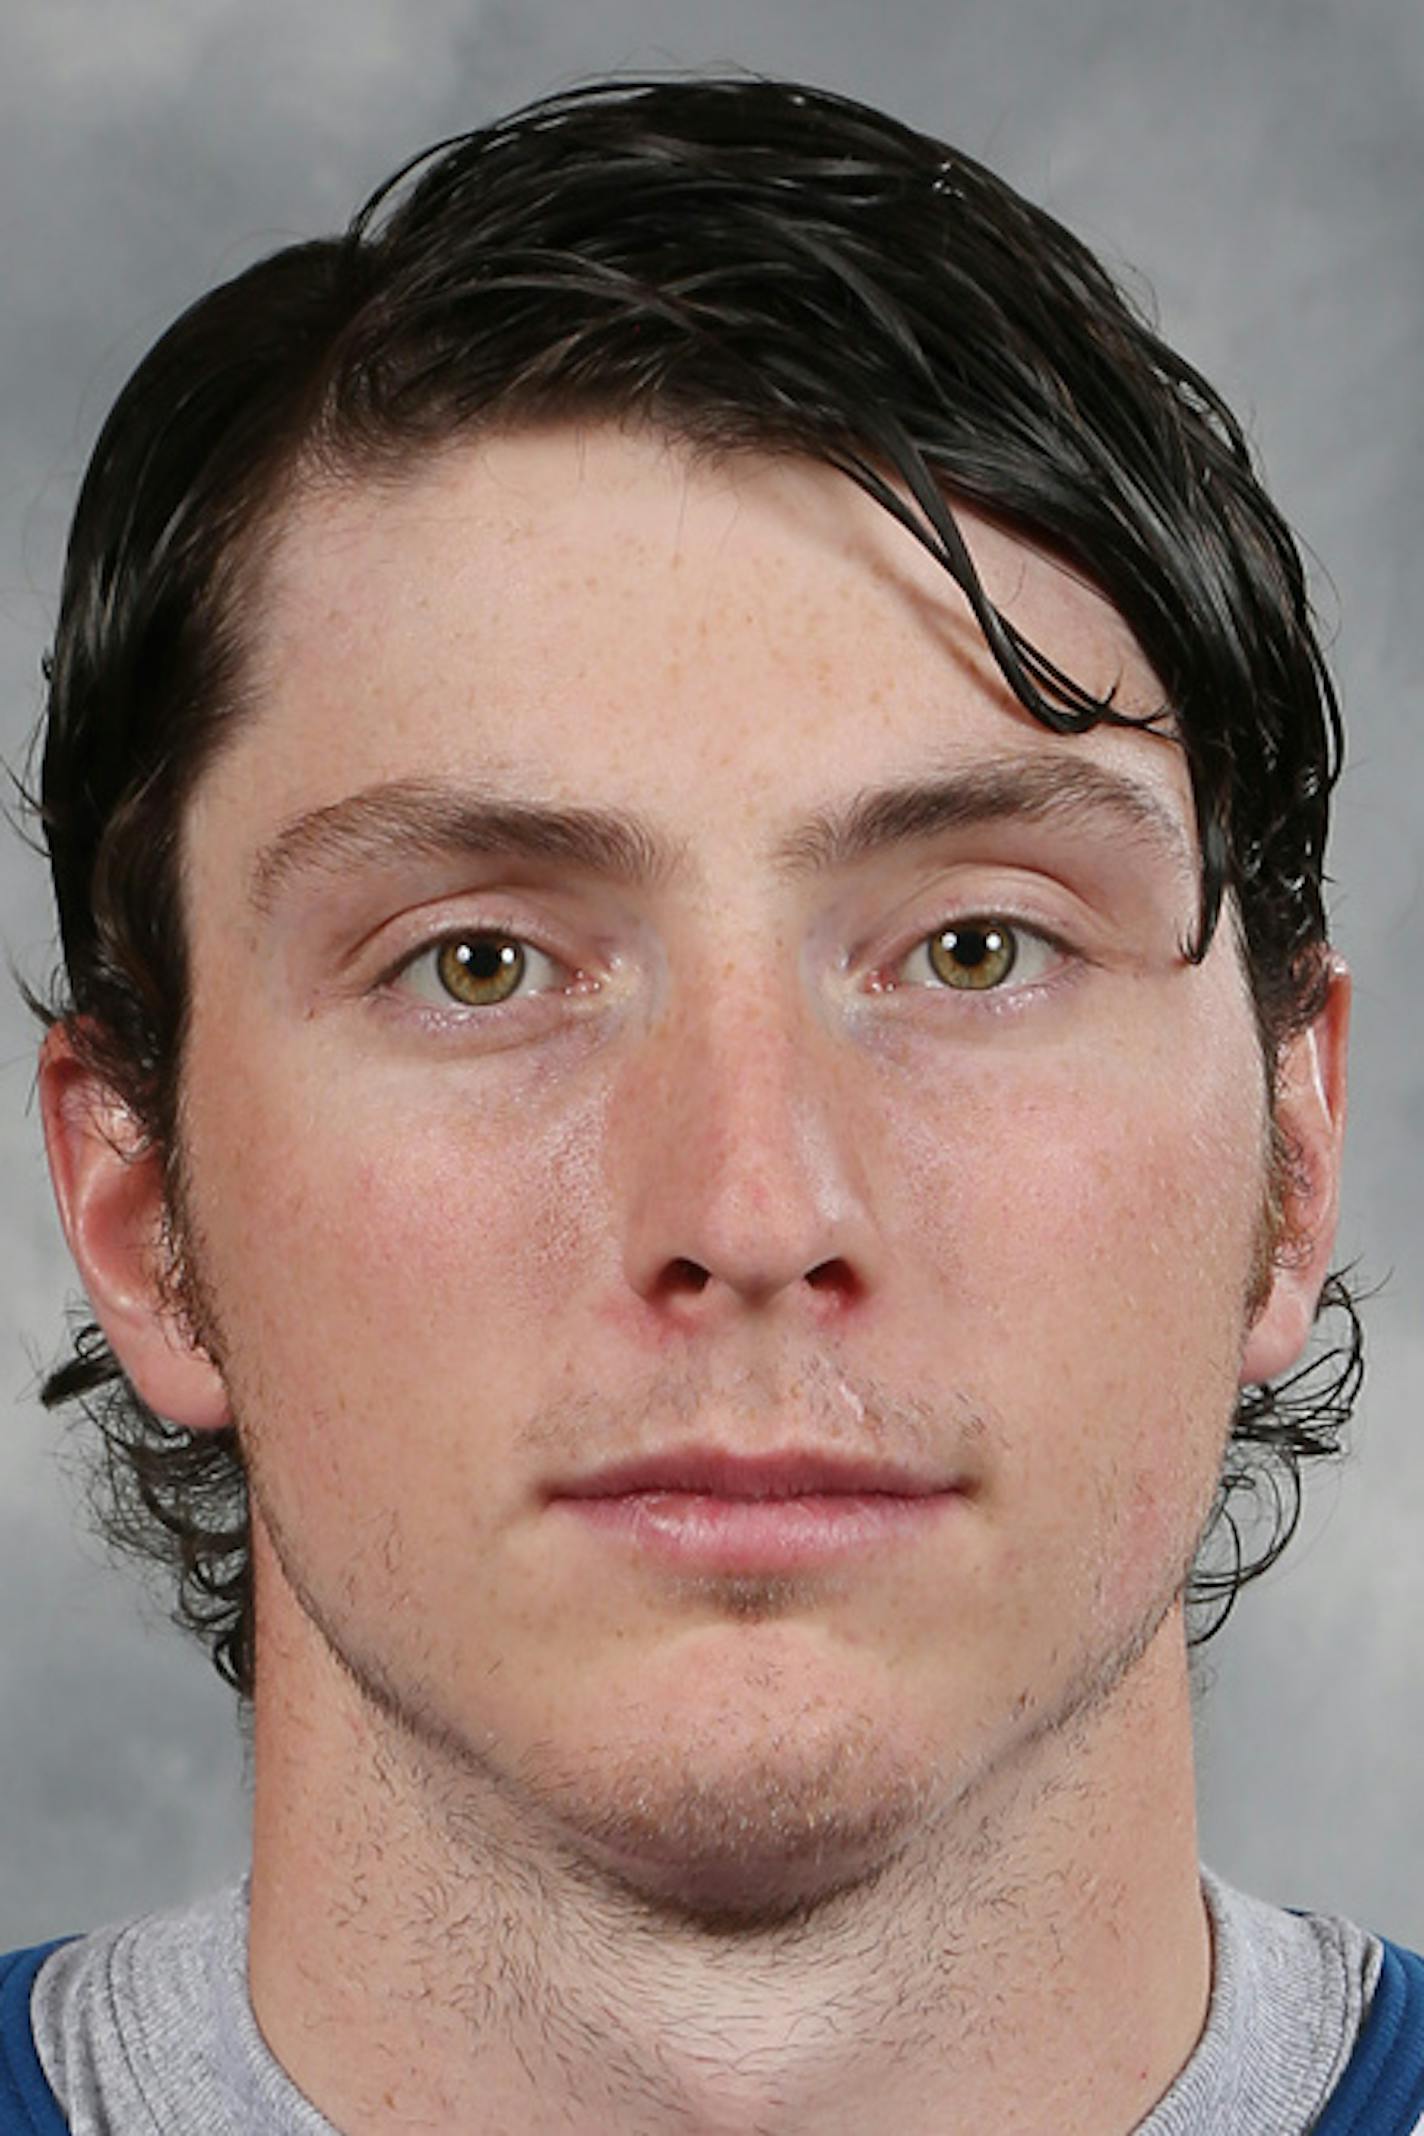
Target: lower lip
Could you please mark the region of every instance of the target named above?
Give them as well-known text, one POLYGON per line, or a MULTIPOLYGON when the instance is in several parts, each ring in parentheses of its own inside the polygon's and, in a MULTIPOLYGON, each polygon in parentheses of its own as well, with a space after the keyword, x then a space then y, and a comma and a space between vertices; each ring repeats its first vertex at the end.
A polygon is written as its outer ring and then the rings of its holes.
POLYGON ((628 1494, 565 1499, 558 1502, 585 1524, 660 1560, 708 1573, 784 1572, 841 1559, 893 1543, 904 1543, 938 1517, 957 1494, 951 1491, 912 1496, 877 1493, 822 1493, 776 1498, 730 1498, 684 1491, 647 1491, 628 1494))

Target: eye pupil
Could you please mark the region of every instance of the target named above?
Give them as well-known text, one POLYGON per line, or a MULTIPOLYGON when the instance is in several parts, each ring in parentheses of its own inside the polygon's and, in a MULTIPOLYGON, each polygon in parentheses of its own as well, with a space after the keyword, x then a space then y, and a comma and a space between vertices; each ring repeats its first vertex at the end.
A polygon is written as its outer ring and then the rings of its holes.
POLYGON ((440 982, 455 999, 468 1005, 487 1005, 504 1000, 515 991, 523 976, 526 961, 524 952, 516 941, 496 936, 478 935, 451 940, 440 947, 436 962, 440 982))
POLYGON ((937 975, 949 986, 962 990, 985 990, 1000 984, 1012 970, 1018 953, 1015 939, 1010 929, 992 924, 963 923, 942 930, 929 941, 929 956, 937 975))

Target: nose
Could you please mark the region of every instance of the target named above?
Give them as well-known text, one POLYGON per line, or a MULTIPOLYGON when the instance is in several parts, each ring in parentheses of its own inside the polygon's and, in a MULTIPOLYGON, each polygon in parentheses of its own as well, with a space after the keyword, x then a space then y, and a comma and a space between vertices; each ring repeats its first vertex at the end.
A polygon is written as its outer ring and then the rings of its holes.
POLYGON ((692 1331, 750 1311, 800 1311, 816 1324, 838 1320, 870 1294, 875 1276, 876 1242, 867 1183, 874 1126, 865 1118, 871 1095, 865 1065, 839 1057, 836 1039, 804 1003, 781 1003, 762 992, 751 1002, 735 987, 720 987, 670 1017, 664 1030, 646 1040, 645 1055, 623 1093, 615 1142, 623 1174, 624 1274, 634 1293, 665 1324, 692 1331))

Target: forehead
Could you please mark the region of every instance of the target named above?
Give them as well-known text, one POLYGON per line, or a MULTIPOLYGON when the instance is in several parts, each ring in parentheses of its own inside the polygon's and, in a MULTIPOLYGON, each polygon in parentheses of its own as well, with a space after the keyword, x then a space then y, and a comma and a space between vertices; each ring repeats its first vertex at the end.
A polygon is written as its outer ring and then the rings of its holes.
MULTIPOLYGON (((1085 737, 1054 737, 1011 698, 964 598, 940 564, 896 520, 837 471, 805 460, 739 454, 708 461, 653 433, 597 427, 517 432, 445 449, 397 478, 314 488, 300 497, 277 531, 251 612, 249 715, 237 729, 232 782, 246 808, 280 817, 410 773, 484 779, 515 793, 566 803, 627 788, 705 813, 714 803, 767 822, 781 799, 812 802, 867 776, 917 775, 995 754, 1063 753, 1119 760, 1186 809, 1190 794, 1179 751, 1147 736, 1100 729, 1085 737)), ((970 510, 957 513, 989 598, 1073 679, 1131 712, 1156 712, 1161 688, 1112 604, 1060 562, 970 510)))

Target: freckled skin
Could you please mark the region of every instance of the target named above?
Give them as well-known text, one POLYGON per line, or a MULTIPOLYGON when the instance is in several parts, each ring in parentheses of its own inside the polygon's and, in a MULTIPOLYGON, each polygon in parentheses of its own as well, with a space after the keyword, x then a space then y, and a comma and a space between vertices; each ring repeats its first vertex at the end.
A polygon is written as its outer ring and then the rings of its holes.
MULTIPOLYGON (((885 516, 829 471, 748 461, 697 469, 650 439, 552 433, 455 451, 398 487, 306 499, 270 563, 249 716, 196 795, 184 842, 195 1000, 185 1086, 189 1219, 222 1371, 253 1462, 259 1570, 259 1872, 254 1885, 255 1978, 282 1914, 260 1865, 296 1858, 300 1794, 331 1811, 333 1744, 359 1741, 344 1815, 410 1865, 495 1833, 504 1859, 553 1862, 624 1902, 753 1919, 867 1887, 903 1856, 929 1884, 1018 1789, 1035 1802, 1092 1768, 1111 1803, 1110 1713, 1132 1699, 1139 1737, 1171 1742, 1162 1799, 1189 1796, 1177 1592, 1209 1501, 1249 1336, 1242 1310, 1263 1209, 1264 1074, 1230 930, 1196 969, 1177 953, 1195 914, 1192 870, 1111 852, 1086 893, 1071 850, 986 834, 933 860, 875 859, 840 880, 786 882, 766 858, 779 831, 857 789, 997 755, 1075 752, 1132 774, 1190 827, 1190 787, 1177 749, 1140 733, 1054 738, 1012 703, 949 581, 885 516), (541 801, 638 808, 684 847, 692 866, 675 885, 564 890, 558 919, 602 983, 578 1003, 547 996, 500 1046, 431 1033, 317 963, 301 902, 254 931, 241 905, 251 855, 285 821, 376 781, 412 776, 497 777, 541 801), (920 1459, 963 1486, 962 1502, 907 1553, 782 1585, 676 1581, 549 1515, 549 1479, 682 1436, 756 1449, 806 1442, 920 1459), (998 901, 1088 945, 1021 1008, 867 988, 863 962, 998 901)), ((1062 568, 966 513, 979 568, 1018 626, 1082 681, 1150 711, 1158 687, 1114 611, 1062 568)), ((1201 2004, 1200 1924, 1184 1987, 1152 2040, 1188 2045, 1201 2004)), ((1164 1883, 1189 1888, 1190 1814, 1180 1812, 1164 1883)), ((485 898, 454 885, 430 903, 474 925, 485 898)), ((520 884, 499 902, 542 922, 549 886, 520 884)), ((1140 2071, 1114 2095, 1144 2109, 1162 2084, 1140 2071)), ((819 2091, 805 2126, 841 2127, 819 2091)))

